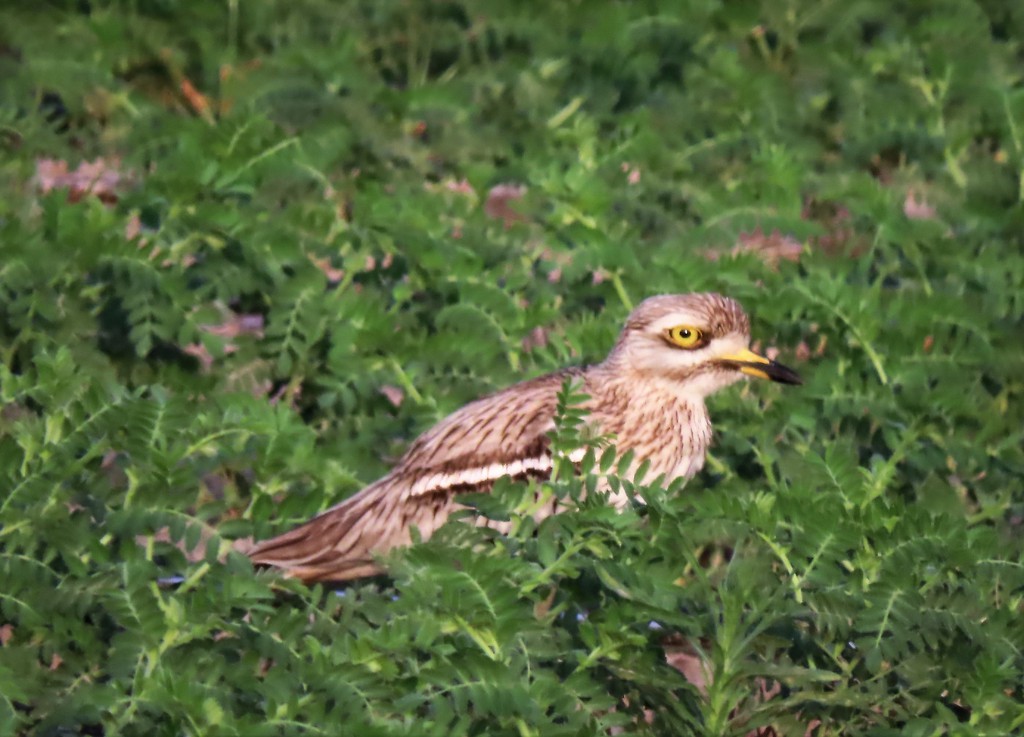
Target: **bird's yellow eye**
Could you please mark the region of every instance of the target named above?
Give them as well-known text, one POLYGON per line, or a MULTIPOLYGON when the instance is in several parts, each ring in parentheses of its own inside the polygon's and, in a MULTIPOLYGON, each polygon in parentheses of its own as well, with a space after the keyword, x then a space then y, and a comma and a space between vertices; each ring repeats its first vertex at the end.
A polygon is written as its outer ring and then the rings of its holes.
POLYGON ((687 349, 693 349, 702 346, 704 342, 703 337, 703 332, 698 328, 691 326, 682 325, 669 328, 666 333, 669 342, 676 346, 687 349))

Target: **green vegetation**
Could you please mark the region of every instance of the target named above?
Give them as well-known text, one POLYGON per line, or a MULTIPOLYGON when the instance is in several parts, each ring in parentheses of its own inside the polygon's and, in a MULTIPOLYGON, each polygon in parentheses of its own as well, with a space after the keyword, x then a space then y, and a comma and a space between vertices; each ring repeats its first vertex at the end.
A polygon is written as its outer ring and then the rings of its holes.
MULTIPOLYGON (((883 735, 1005 735, 1024 732, 1024 567, 1024 6, 1014 0, 713 2, 285 1, 53 0, 0 7, 0 735, 531 735, 680 734, 883 735), (394 560, 393 575, 336 593, 255 572, 232 542, 282 531, 375 480, 416 434, 472 397, 569 363, 600 360, 632 304, 653 293, 706 290, 731 294, 752 312, 754 334, 807 377, 803 388, 743 385, 712 399, 718 437, 707 469, 678 494, 641 488, 647 507, 618 516, 591 495, 578 511, 501 536, 460 522, 394 560), (700 652, 712 675, 702 695, 665 657, 687 647, 700 652)), ((509 514, 523 492, 511 485, 496 493, 488 514, 509 514)), ((589 479, 566 475, 551 485, 556 494, 576 494, 589 479)))

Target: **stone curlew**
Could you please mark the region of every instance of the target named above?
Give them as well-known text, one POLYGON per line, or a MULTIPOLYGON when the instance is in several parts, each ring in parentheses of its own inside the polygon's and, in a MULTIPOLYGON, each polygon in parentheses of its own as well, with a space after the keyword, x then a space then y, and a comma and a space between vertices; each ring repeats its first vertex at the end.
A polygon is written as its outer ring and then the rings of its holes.
MULTIPOLYGON (((275 566, 305 581, 343 581, 381 573, 376 557, 392 548, 410 544, 412 525, 425 540, 457 509, 456 495, 489 490, 498 478, 548 478, 553 468, 548 433, 553 429, 558 393, 567 378, 581 384, 590 426, 603 435, 612 435, 618 454, 634 451, 633 472, 645 461, 649 463, 647 479, 660 475, 665 483, 696 474, 703 465, 713 431, 704 398, 748 375, 794 385, 802 382, 796 372, 749 350, 749 319, 738 302, 717 294, 656 295, 634 309, 606 360, 593 366, 566 369, 523 382, 467 404, 418 437, 390 473, 353 496, 282 535, 256 544, 248 553, 255 564, 275 566)), ((560 511, 556 499, 539 517, 560 511)), ((610 498, 620 508, 627 500, 622 494, 610 498)))

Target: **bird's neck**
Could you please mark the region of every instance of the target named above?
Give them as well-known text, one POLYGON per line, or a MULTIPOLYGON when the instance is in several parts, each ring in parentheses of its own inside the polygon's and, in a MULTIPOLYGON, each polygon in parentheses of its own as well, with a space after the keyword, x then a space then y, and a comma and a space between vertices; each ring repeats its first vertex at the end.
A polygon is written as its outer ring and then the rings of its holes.
POLYGON ((687 391, 687 383, 661 374, 624 371, 619 367, 607 362, 590 367, 587 372, 586 390, 592 394, 596 392, 601 394, 600 401, 618 405, 619 410, 627 413, 650 401, 661 401, 666 409, 673 407, 686 407, 699 414, 706 416, 705 395, 697 391, 687 391))

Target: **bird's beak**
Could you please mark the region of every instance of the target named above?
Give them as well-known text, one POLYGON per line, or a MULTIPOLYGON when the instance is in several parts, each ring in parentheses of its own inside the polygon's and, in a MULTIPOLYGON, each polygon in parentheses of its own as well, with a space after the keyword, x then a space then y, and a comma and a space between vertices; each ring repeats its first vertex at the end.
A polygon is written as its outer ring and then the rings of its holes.
POLYGON ((786 384, 802 385, 802 379, 795 371, 783 365, 762 356, 747 349, 719 357, 720 361, 738 370, 742 373, 752 376, 786 384))

